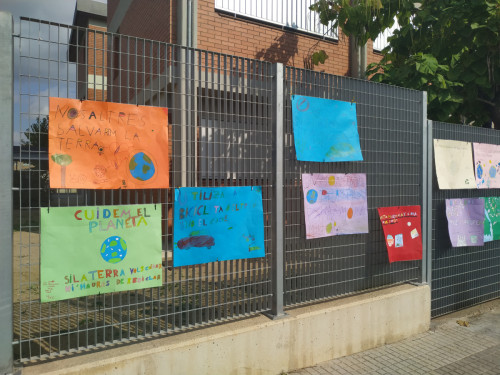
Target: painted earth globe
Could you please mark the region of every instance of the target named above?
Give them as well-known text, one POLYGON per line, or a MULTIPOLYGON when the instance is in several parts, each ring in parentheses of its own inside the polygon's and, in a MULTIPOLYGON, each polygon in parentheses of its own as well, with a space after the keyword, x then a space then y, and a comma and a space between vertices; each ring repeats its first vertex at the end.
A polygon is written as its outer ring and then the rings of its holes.
POLYGON ((127 253, 127 245, 124 239, 118 236, 110 236, 102 243, 100 252, 103 259, 107 262, 112 264, 121 262, 125 257, 127 253))
POLYGON ((315 190, 314 189, 310 189, 307 193, 307 197, 306 195, 307 200, 310 204, 314 204, 317 201, 318 197, 318 192, 315 190))
POLYGON ((154 176, 155 172, 155 167, 151 159, 144 152, 139 152, 134 155, 131 159, 129 163, 129 169, 132 176, 136 179, 140 181, 146 181, 150 179, 154 176))

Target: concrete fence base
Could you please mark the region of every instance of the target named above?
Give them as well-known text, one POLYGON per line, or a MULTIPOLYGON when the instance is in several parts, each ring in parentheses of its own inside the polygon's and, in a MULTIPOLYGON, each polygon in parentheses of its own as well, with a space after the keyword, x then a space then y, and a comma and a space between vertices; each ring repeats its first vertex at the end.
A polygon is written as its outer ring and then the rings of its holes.
POLYGON ((289 316, 279 320, 270 320, 263 315, 155 340, 150 340, 50 362, 27 366, 22 370, 23 375, 40 374, 149 374, 184 374, 276 374, 314 365, 320 362, 347 355, 399 340, 428 330, 430 323, 430 290, 427 285, 419 286, 405 284, 364 294, 299 308, 288 311, 289 316))

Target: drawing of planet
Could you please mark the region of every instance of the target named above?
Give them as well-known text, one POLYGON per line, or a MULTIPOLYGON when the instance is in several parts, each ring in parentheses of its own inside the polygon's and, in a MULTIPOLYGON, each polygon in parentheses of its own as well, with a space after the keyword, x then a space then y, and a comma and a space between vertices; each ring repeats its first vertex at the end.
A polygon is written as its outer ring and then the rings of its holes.
POLYGON ((136 179, 140 181, 146 181, 150 179, 154 176, 155 172, 155 168, 154 164, 148 155, 142 152, 138 152, 131 159, 129 163, 129 169, 132 176, 136 179))
POLYGON ((312 189, 308 191, 306 197, 307 201, 311 204, 314 204, 317 200, 318 198, 318 194, 316 190, 312 189))
POLYGON ((496 174, 496 168, 493 166, 491 166, 489 172, 489 174, 491 178, 495 178, 496 174))
POLYGON ((483 169, 480 164, 478 164, 477 169, 477 175, 478 179, 481 179, 483 174, 483 169))
POLYGON ((110 236, 102 243, 100 253, 103 259, 107 262, 112 264, 121 262, 125 257, 127 253, 127 245, 124 239, 118 236, 110 236))

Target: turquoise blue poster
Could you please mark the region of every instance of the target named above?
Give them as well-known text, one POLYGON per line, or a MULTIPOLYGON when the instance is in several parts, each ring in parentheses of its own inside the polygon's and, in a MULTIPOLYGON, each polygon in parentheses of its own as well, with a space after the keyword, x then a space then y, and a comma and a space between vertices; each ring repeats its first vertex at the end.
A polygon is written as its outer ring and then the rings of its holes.
POLYGON ((258 187, 243 187, 181 188, 175 189, 174 220, 174 238, 173 261, 174 267, 227 260, 263 257, 265 256, 264 242, 264 230, 262 196, 262 188, 258 187))
POLYGON ((294 138, 297 159, 301 161, 329 162, 358 161, 363 160, 357 127, 356 104, 348 102, 295 95, 292 98, 292 114, 294 138))

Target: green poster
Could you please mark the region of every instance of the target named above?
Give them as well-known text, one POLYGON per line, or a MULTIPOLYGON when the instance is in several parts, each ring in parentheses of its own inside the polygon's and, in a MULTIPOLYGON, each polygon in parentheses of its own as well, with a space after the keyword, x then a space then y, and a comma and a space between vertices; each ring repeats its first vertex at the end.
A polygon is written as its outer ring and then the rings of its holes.
POLYGON ((97 294, 147 288, 162 285, 161 208, 154 205, 118 205, 112 206, 77 207, 41 209, 41 258, 40 262, 41 294, 41 303, 97 294))
POLYGON ((500 239, 500 197, 484 197, 483 199, 485 203, 485 209, 484 232, 484 242, 487 242, 500 239))

